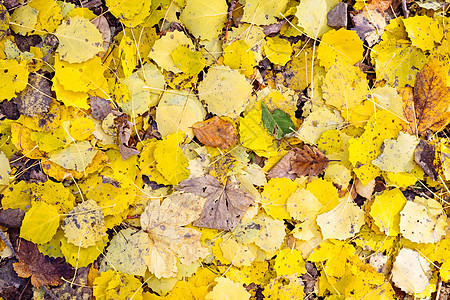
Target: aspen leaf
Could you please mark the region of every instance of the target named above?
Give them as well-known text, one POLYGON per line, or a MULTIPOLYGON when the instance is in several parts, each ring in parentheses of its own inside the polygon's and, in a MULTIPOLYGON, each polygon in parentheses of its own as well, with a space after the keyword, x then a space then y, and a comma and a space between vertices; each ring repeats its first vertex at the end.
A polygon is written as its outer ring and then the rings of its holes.
POLYGON ((292 249, 286 248, 287 249, 280 250, 277 254, 275 261, 274 269, 278 276, 290 275, 295 274, 298 276, 307 272, 305 267, 305 263, 302 257, 301 252, 296 249, 292 249))
POLYGON ((448 223, 447 217, 443 210, 442 205, 434 199, 428 199, 421 197, 415 197, 414 201, 408 201, 400 213, 400 230, 403 236, 413 242, 420 243, 436 243, 440 241, 445 234, 448 223))
POLYGON ((217 300, 236 299, 243 300, 250 299, 251 294, 243 287, 241 283, 237 283, 227 278, 223 277, 219 277, 215 279, 217 283, 213 290, 206 295, 205 299, 210 300, 217 300))
POLYGON ((288 199, 298 186, 295 182, 287 178, 271 178, 261 194, 261 202, 262 206, 268 215, 276 219, 289 219, 289 214, 287 210, 286 204, 288 199))
POLYGON ((306 190, 312 193, 323 206, 320 212, 322 213, 327 212, 331 210, 336 207, 339 203, 339 199, 337 191, 332 182, 319 178, 312 181, 307 185, 306 190))
POLYGON ((384 233, 388 236, 395 236, 400 233, 400 213, 403 209, 406 204, 406 199, 398 188, 395 188, 391 190, 386 190, 380 195, 376 196, 374 202, 371 207, 369 214, 373 219, 376 226, 384 233))
POLYGON ((133 72, 138 62, 137 51, 136 46, 133 39, 130 37, 126 35, 124 35, 120 41, 119 46, 119 50, 121 58, 121 63, 125 79, 132 75, 133 72))
POLYGON ((318 215, 316 220, 321 230, 324 239, 329 239, 331 238, 341 240, 353 237, 358 233, 360 228, 365 223, 364 216, 364 211, 353 202, 350 196, 348 196, 343 198, 338 205, 331 211, 318 215))
POLYGON ((59 54, 60 59, 72 63, 79 63, 87 60, 93 58, 94 55, 103 50, 103 39, 100 32, 98 30, 88 19, 76 16, 77 17, 70 18, 56 29, 55 34, 59 40, 59 45, 57 50, 59 54))
POLYGON ((306 219, 315 219, 319 212, 322 210, 323 206, 318 200, 311 192, 304 189, 298 189, 290 195, 286 202, 287 210, 292 218, 301 221, 306 221, 306 219))
POLYGON ((228 230, 232 231, 237 225, 244 215, 247 210, 254 202, 253 197, 248 193, 238 187, 236 183, 227 182, 224 187, 220 184, 218 180, 210 175, 203 175, 205 176, 185 180, 180 183, 179 190, 195 194, 207 199, 199 219, 194 222, 195 226, 205 227, 210 228, 228 230))
POLYGON ((94 200, 87 200, 77 205, 73 210, 69 212, 67 217, 63 221, 62 227, 69 242, 80 247, 85 248, 95 245, 98 241, 102 240, 102 237, 106 235, 106 228, 104 224, 103 214, 100 208, 94 200))
POLYGON ((27 68, 25 63, 19 63, 15 60, 10 60, 0 60, 0 91, 3 98, 8 99, 15 97, 17 93, 23 90, 27 87, 28 77, 28 73, 27 68))
POLYGON ((431 50, 434 48, 435 43, 439 43, 442 39, 444 34, 442 29, 441 24, 438 20, 431 18, 427 16, 416 16, 409 18, 402 20, 405 26, 408 36, 411 41, 413 45, 419 48, 424 51, 431 50))
POLYGON ((112 299, 123 300, 132 298, 138 300, 143 300, 141 285, 140 280, 133 276, 134 275, 125 274, 119 271, 111 270, 107 270, 109 271, 102 272, 99 277, 95 278, 93 282, 93 294, 96 299, 112 299))
POLYGON ((253 220, 255 223, 261 225, 259 234, 254 243, 270 256, 272 256, 279 249, 283 241, 286 234, 284 228, 283 221, 279 220, 276 220, 265 214, 258 214, 253 220))
POLYGON ((194 138, 193 126, 195 123, 203 121, 206 115, 206 112, 198 98, 194 95, 190 93, 182 91, 178 91, 173 94, 169 92, 164 93, 160 100, 156 108, 156 120, 158 125, 158 129, 162 136, 166 137, 178 131, 184 131, 189 138, 194 138))
MULTIPOLYGON (((338 30, 330 30, 329 32, 325 33, 319 46, 317 52, 317 57, 319 60, 321 65, 327 70, 337 61, 350 65, 353 65, 363 59, 363 43, 359 38, 355 31, 342 28, 338 30)), ((345 71, 348 67, 340 69, 345 71)))
POLYGON ((38 244, 43 244, 49 242, 55 234, 59 226, 60 220, 60 216, 55 207, 46 203, 41 202, 33 205, 31 209, 26 213, 21 226, 20 237, 22 238, 38 244))
POLYGON ((266 56, 272 63, 280 65, 284 65, 290 60, 291 54, 293 50, 291 44, 286 40, 275 37, 273 38, 268 38, 266 43, 263 48, 266 56))
POLYGON ((280 13, 284 13, 288 2, 287 0, 273 1, 268 2, 263 0, 246 0, 244 8, 244 14, 241 21, 257 25, 268 25, 276 22, 275 18, 280 18, 280 13))
POLYGON ((91 146, 89 142, 85 141, 82 141, 77 143, 71 144, 66 148, 50 153, 49 161, 53 162, 66 169, 73 170, 80 172, 84 172, 88 166, 93 160, 98 151, 91 146))
POLYGON ((263 295, 270 299, 270 298, 277 299, 298 299, 299 297, 303 297, 304 285, 301 278, 294 274, 288 275, 281 276, 271 279, 270 283, 264 288, 263 295))
POLYGON ((189 74, 196 75, 202 71, 205 66, 205 60, 200 52, 195 51, 191 49, 185 45, 180 45, 170 54, 173 61, 176 66, 184 73, 189 74))
POLYGON ((86 267, 90 264, 94 262, 99 256, 99 251, 102 251, 107 244, 102 240, 98 242, 93 246, 85 248, 80 247, 71 243, 67 241, 67 240, 64 236, 58 240, 59 247, 60 245, 60 250, 64 257, 67 263, 75 267, 86 267))
POLYGON ((0 185, 9 185, 10 181, 10 174, 11 170, 9 162, 7 158, 3 152, 1 150, 0 152, 0 185))
POLYGON ((153 155, 154 155, 156 162, 156 168, 165 179, 173 185, 177 184, 189 176, 189 171, 187 170, 188 162, 179 145, 183 142, 185 135, 177 132, 168 136, 164 139, 156 144, 153 155))
POLYGON ((238 142, 237 132, 232 123, 216 116, 205 121, 199 122, 194 123, 192 127, 193 132, 200 142, 207 146, 217 147, 221 149, 225 149, 232 146, 238 142))
POLYGON ((407 293, 416 294, 423 292, 429 284, 429 279, 431 270, 426 259, 421 256, 418 252, 407 248, 402 248, 399 252, 393 264, 392 275, 392 279, 396 286, 400 288, 407 293))
POLYGON ((328 12, 332 10, 336 6, 339 1, 335 0, 304 0, 297 6, 297 10, 295 16, 299 19, 299 24, 304 30, 307 35, 312 38, 320 38, 325 33, 331 29, 331 28, 327 26, 327 16, 328 12))
POLYGON ((240 114, 248 103, 252 88, 250 83, 246 80, 244 75, 240 74, 237 70, 233 70, 228 67, 217 67, 210 68, 203 81, 200 83, 198 88, 200 100, 205 101, 209 112, 216 114, 219 116, 227 116, 234 118, 240 114))
POLYGON ((206 4, 201 0, 187 0, 186 5, 181 14, 180 19, 189 31, 197 38, 204 40, 211 40, 218 37, 227 18, 228 7, 225 0, 216 0, 206 4))
POLYGON ((241 267, 244 266, 250 266, 257 256, 255 246, 251 247, 251 245, 244 245, 239 243, 235 238, 231 237, 224 237, 224 241, 218 245, 222 251, 223 256, 226 260, 230 261, 233 266, 241 267))
POLYGON ((60 5, 56 2, 49 1, 43 0, 37 0, 29 3, 29 5, 35 9, 39 12, 37 20, 36 29, 45 31, 51 33, 55 31, 60 24, 63 19, 62 12, 60 5))
POLYGON ((144 276, 147 269, 146 261, 149 261, 150 249, 149 250, 150 240, 148 234, 142 231, 137 231, 131 228, 123 229, 116 235, 112 239, 106 253, 105 257, 106 264, 112 268, 123 273, 134 275, 144 276))
POLYGON ((255 65, 255 60, 253 51, 248 51, 249 46, 246 42, 242 40, 238 40, 225 47, 223 52, 224 64, 230 68, 239 70, 243 74, 249 77, 253 74, 253 68, 255 65))
POLYGON ((158 278, 165 277, 174 277, 177 273, 177 259, 184 264, 191 265, 199 259, 204 258, 208 255, 209 251, 200 244, 200 232, 191 228, 181 227, 191 223, 199 217, 206 199, 189 193, 185 194, 175 194, 168 196, 161 204, 159 200, 153 200, 149 202, 140 218, 142 229, 148 233, 150 240, 150 253, 149 258, 146 263, 152 273, 158 278))
POLYGON ((14 11, 11 16, 11 28, 14 32, 18 34, 25 35, 33 30, 33 29, 37 23, 37 20, 39 12, 31 6, 26 5, 24 6, 17 7, 14 11))

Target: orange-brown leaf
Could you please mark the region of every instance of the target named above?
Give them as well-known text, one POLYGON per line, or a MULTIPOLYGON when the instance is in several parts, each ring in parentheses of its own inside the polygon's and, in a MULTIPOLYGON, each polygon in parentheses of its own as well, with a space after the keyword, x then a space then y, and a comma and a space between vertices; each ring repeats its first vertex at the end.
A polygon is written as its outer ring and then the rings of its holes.
POLYGON ((323 172, 328 166, 329 161, 327 157, 321 152, 316 148, 312 148, 306 145, 305 144, 304 149, 296 148, 288 152, 278 164, 269 172, 268 176, 271 178, 285 177, 287 178, 294 179, 301 176, 315 176, 323 172))
POLYGON ((404 108, 404 115, 410 123, 406 131, 422 135, 428 130, 436 131, 441 129, 450 122, 450 113, 446 111, 450 101, 450 89, 447 85, 447 68, 437 59, 433 59, 425 65, 421 71, 417 75, 415 82, 413 97, 406 90, 403 94, 404 108))
POLYGON ((16 272, 18 276, 26 278, 31 276, 31 282, 34 287, 39 288, 42 286, 47 285, 57 286, 63 283, 62 276, 68 279, 72 277, 73 273, 73 269, 63 263, 65 259, 59 258, 54 258, 46 256, 39 251, 34 243, 21 239, 20 240, 17 253, 19 260, 19 262, 13 264, 16 272))
POLYGON ((220 118, 216 116, 205 121, 195 123, 192 128, 195 135, 199 140, 202 144, 209 146, 217 147, 221 149, 225 149, 230 147, 238 142, 237 134, 236 130, 231 123, 220 118))

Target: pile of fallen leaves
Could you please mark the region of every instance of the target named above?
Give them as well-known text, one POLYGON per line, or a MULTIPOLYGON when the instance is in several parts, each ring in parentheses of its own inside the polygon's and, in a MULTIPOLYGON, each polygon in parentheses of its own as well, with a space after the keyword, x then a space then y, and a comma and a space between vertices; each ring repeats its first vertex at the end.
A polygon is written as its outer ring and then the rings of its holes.
POLYGON ((0 296, 4 299, 219 299, 393 299, 447 297, 450 278, 450 243, 449 222, 450 144, 448 139, 450 116, 450 21, 447 0, 359 0, 353 1, 323 0, 94 0, 88 1, 4 0, 0 6, 0 232, 0 296))

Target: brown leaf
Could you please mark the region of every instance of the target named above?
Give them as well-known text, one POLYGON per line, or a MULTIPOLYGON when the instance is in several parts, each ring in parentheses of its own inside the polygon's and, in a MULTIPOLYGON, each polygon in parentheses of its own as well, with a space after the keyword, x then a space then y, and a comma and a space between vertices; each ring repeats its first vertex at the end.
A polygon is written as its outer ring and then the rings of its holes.
POLYGON ((278 164, 269 172, 268 177, 271 178, 275 178, 284 177, 292 179, 302 176, 315 176, 323 172, 328 166, 329 160, 325 155, 316 148, 311 148, 305 144, 304 149, 296 148, 288 152, 278 164))
POLYGON ((447 68, 437 59, 433 59, 424 66, 422 70, 418 73, 416 77, 413 96, 405 89, 402 96, 404 103, 404 116, 410 122, 405 129, 410 133, 423 135, 428 129, 436 131, 441 129, 450 122, 450 112, 446 112, 450 99, 450 89, 447 85, 447 68))
POLYGON ((114 121, 116 126, 119 133, 119 149, 123 160, 125 160, 132 156, 132 155, 139 154, 140 152, 129 145, 129 143, 131 135, 131 129, 133 125, 133 123, 127 120, 127 115, 123 113, 123 114, 119 115, 114 121))
POLYGON ((53 258, 42 254, 34 243, 19 238, 17 253, 19 261, 20 262, 14 263, 14 269, 18 275, 18 276, 26 278, 31 276, 31 282, 34 287, 39 288, 42 286, 47 285, 57 286, 63 283, 62 277, 69 279, 73 274, 73 269, 64 264, 64 258, 53 258))
POLYGON ((383 12, 390 8, 390 7, 393 3, 393 0, 372 0, 368 6, 368 8, 382 12, 383 12))
POLYGON ((88 300, 92 298, 92 290, 88 285, 88 281, 89 267, 84 267, 79 269, 78 269, 76 278, 73 283, 69 282, 64 282, 64 284, 57 288, 53 288, 52 291, 58 299, 65 300, 70 300, 74 299, 79 300, 88 300))
POLYGON ((227 182, 226 186, 222 186, 217 179, 208 174, 201 177, 189 179, 182 181, 179 186, 179 190, 197 195, 207 199, 200 217, 193 224, 195 226, 232 231, 237 225, 247 210, 254 202, 253 196, 237 186, 237 183, 231 183, 227 182))
POLYGON ((51 96, 51 91, 50 84, 49 80, 42 75, 36 74, 29 74, 29 83, 25 89, 13 100, 17 105, 20 113, 31 117, 44 113, 48 111, 50 102, 52 101, 51 96))
POLYGON ((100 98, 101 97, 90 96, 90 99, 91 113, 94 118, 98 120, 103 120, 112 110, 111 105, 111 101, 106 99, 100 98))
POLYGON ((415 161, 432 180, 437 180, 439 166, 436 165, 435 152, 435 146, 432 144, 424 140, 420 140, 420 141, 415 150, 414 157, 415 155, 415 161))
POLYGON ((202 144, 209 146, 217 147, 221 149, 225 149, 230 147, 238 142, 237 134, 236 130, 231 123, 220 118, 216 116, 205 121, 195 123, 192 127, 193 131, 195 135, 199 140, 202 144))

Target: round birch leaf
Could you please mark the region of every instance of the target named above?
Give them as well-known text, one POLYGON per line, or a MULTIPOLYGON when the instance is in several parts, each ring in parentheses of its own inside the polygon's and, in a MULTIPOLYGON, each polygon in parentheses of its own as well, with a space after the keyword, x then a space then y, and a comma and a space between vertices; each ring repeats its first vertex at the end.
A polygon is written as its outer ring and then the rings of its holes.
POLYGON ((410 249, 404 248, 399 251, 399 253, 393 265, 392 274, 392 279, 396 286, 408 293, 415 294, 423 292, 429 284, 429 274, 431 270, 427 261, 417 252, 410 249))
POLYGON ((69 242, 77 246, 84 248, 94 246, 97 242, 101 240, 104 235, 106 235, 106 229, 104 221, 104 217, 101 209, 94 200, 88 200, 81 203, 71 211, 69 212, 68 216, 64 219, 62 227, 69 242))
POLYGON ((85 61, 93 57, 94 55, 103 50, 103 39, 101 34, 95 25, 93 25, 88 19, 77 16, 69 19, 58 27, 55 33, 59 40, 59 46, 57 50, 60 55, 60 59, 67 61, 70 63, 77 63, 85 61))
POLYGON ((32 208, 26 213, 22 223, 20 235, 21 238, 25 239, 37 244, 43 244, 48 242, 52 239, 56 232, 59 226, 60 220, 60 216, 55 207, 44 202, 40 202, 32 206, 32 208))

